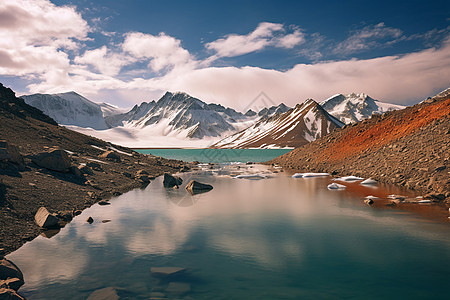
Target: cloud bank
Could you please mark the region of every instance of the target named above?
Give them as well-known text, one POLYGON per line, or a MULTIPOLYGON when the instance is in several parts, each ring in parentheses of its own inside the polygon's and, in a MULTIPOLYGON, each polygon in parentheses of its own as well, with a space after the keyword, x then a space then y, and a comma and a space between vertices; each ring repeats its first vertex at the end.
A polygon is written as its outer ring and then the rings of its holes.
MULTIPOLYGON (((382 23, 371 25, 351 32, 346 40, 334 43, 332 53, 346 57, 340 60, 322 61, 306 64, 297 64, 284 70, 266 69, 255 66, 236 67, 232 66, 218 67, 215 63, 224 59, 262 51, 270 47, 311 58, 316 60, 324 58, 321 48, 325 38, 318 33, 308 34, 298 26, 266 22, 259 23, 254 30, 245 34, 229 34, 205 44, 203 57, 184 48, 182 41, 163 32, 154 35, 140 32, 128 32, 114 35, 115 41, 102 45, 95 44, 90 35, 95 29, 99 35, 102 29, 92 28, 74 6, 57 6, 46 0, 27 1, 23 0, 12 1, 0 0, 0 75, 21 77, 31 83, 27 87, 30 93, 51 93, 75 90, 94 100, 111 102, 123 106, 158 98, 166 91, 184 91, 207 102, 215 102, 243 110, 260 92, 264 92, 276 103, 283 102, 292 106, 310 97, 320 101, 336 93, 364 92, 379 100, 401 104, 412 104, 450 85, 450 38, 446 38, 437 46, 413 53, 368 59, 352 59, 347 56, 374 47, 381 47, 420 36, 406 37, 400 29, 389 27, 382 23)), ((448 29, 427 32, 427 36, 448 36, 448 29)))

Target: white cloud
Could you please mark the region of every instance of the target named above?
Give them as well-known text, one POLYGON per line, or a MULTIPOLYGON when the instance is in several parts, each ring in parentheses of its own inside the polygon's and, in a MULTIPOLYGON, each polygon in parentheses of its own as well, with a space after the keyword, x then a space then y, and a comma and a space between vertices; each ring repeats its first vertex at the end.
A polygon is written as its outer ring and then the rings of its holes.
POLYGON ((206 48, 215 52, 214 56, 211 60, 221 57, 233 57, 261 50, 270 45, 283 48, 291 48, 303 42, 304 38, 303 34, 298 28, 292 33, 286 35, 283 25, 277 23, 261 22, 254 31, 246 35, 231 34, 212 42, 205 44, 206 48))
POLYGON ((367 26, 359 30, 354 31, 346 40, 338 44, 334 50, 335 53, 348 55, 349 54, 368 49, 394 43, 398 41, 402 35, 402 31, 399 29, 385 26, 384 22, 379 24, 367 26))
POLYGON ((154 35, 137 32, 126 33, 124 42, 122 45, 122 49, 137 58, 142 59, 150 59, 149 67, 153 70, 157 72, 169 67, 177 68, 178 67, 183 67, 193 62, 193 59, 188 51, 181 46, 181 41, 163 33, 156 36, 154 35))
POLYGON ((95 66, 97 70, 103 74, 113 76, 117 75, 122 67, 135 61, 134 59, 121 53, 114 53, 105 46, 103 46, 100 48, 86 51, 83 55, 75 58, 73 62, 80 64, 89 64, 95 66))
POLYGON ((78 46, 78 42, 86 39, 90 28, 73 6, 56 6, 47 0, 37 0, 33 1, 21 0, 12 1, 0 0, 0 74, 12 75, 24 75, 44 73, 53 68, 67 69, 70 63, 67 55, 62 49, 75 50, 78 46))

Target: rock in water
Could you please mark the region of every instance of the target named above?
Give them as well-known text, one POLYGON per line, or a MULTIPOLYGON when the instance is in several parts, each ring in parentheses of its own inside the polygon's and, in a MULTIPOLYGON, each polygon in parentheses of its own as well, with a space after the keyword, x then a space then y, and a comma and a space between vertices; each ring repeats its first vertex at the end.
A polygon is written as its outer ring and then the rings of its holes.
POLYGON ((44 168, 55 171, 62 172, 67 172, 71 166, 71 162, 69 157, 65 151, 60 149, 52 149, 47 152, 42 152, 35 155, 31 157, 31 160, 37 165, 44 168))
POLYGON ((100 289, 93 292, 87 299, 88 300, 117 300, 120 298, 119 297, 116 291, 113 287, 109 287, 101 289, 100 289))
POLYGON ((186 189, 192 195, 209 191, 213 189, 213 186, 208 184, 204 184, 196 181, 194 180, 192 180, 187 184, 186 189))
POLYGON ((43 228, 45 228, 58 227, 59 221, 59 220, 55 214, 51 214, 45 207, 40 207, 35 215, 35 221, 37 225, 43 228))
POLYGON ((374 202, 370 197, 369 199, 365 199, 364 202, 368 205, 372 205, 374 202))
MULTIPOLYGON (((0 284, 2 289, 4 284, 5 285, 9 285, 8 289, 9 288, 16 290, 17 290, 24 284, 24 280, 23 275, 19 268, 13 263, 10 261, 6 259, 2 259, 1 261, 0 259, 0 284), (8 278, 11 279, 18 279, 8 282, 7 282, 8 278)), ((1 296, 0 294, 0 298, 0 299, 4 299, 1 296)), ((5 298, 8 299, 10 298, 5 298)))
POLYGON ((177 177, 167 173, 164 173, 164 175, 163 186, 167 188, 172 188, 176 185, 178 186, 182 184, 183 180, 179 177, 177 177))

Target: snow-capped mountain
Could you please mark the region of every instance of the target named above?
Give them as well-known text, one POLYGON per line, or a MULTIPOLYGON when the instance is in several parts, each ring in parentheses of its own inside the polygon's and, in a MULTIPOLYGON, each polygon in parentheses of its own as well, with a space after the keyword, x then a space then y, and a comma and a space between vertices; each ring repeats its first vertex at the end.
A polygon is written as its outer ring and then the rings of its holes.
POLYGON ((264 148, 287 147, 298 147, 312 141, 329 133, 335 129, 343 126, 344 124, 326 112, 318 103, 311 99, 307 99, 304 103, 297 105, 286 112, 277 114, 270 117, 261 119, 253 125, 237 133, 223 139, 211 146, 213 148, 264 148))
POLYGON ((98 104, 93 102, 74 92, 66 92, 68 93, 52 94, 35 94, 22 97, 26 103, 39 109, 52 118, 59 124, 68 125, 73 125, 86 128, 92 128, 98 130, 103 130, 109 128, 103 116, 102 107, 98 104))
POLYGON ((357 122, 368 118, 373 114, 382 114, 388 111, 406 108, 404 106, 386 103, 378 101, 363 93, 358 94, 352 93, 346 96, 339 94, 332 96, 319 104, 329 113, 343 122, 349 124, 347 123, 357 122))

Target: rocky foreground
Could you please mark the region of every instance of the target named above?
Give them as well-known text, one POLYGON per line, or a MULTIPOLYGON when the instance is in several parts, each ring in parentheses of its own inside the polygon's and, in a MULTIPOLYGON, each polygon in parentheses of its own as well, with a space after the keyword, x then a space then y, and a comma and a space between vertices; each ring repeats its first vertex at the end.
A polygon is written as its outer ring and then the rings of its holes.
POLYGON ((38 234, 47 234, 35 221, 35 215, 41 207, 45 207, 50 213, 45 212, 37 219, 42 227, 58 227, 63 226, 82 210, 101 200, 104 205, 107 199, 135 188, 145 187, 154 178, 167 172, 172 173, 190 169, 184 162, 140 154, 129 149, 114 145, 101 140, 72 131, 60 126, 53 120, 38 110, 24 103, 22 99, 16 98, 13 92, 0 84, 0 253, 0 257, 14 251, 27 241, 34 239, 38 234))
POLYGON ((450 89, 449 89, 421 103, 405 109, 386 113, 382 115, 373 115, 370 119, 349 125, 311 143, 292 151, 269 162, 283 166, 297 172, 327 172, 337 176, 352 175, 375 179, 380 182, 399 185, 419 192, 436 202, 449 203, 450 193, 450 89))

